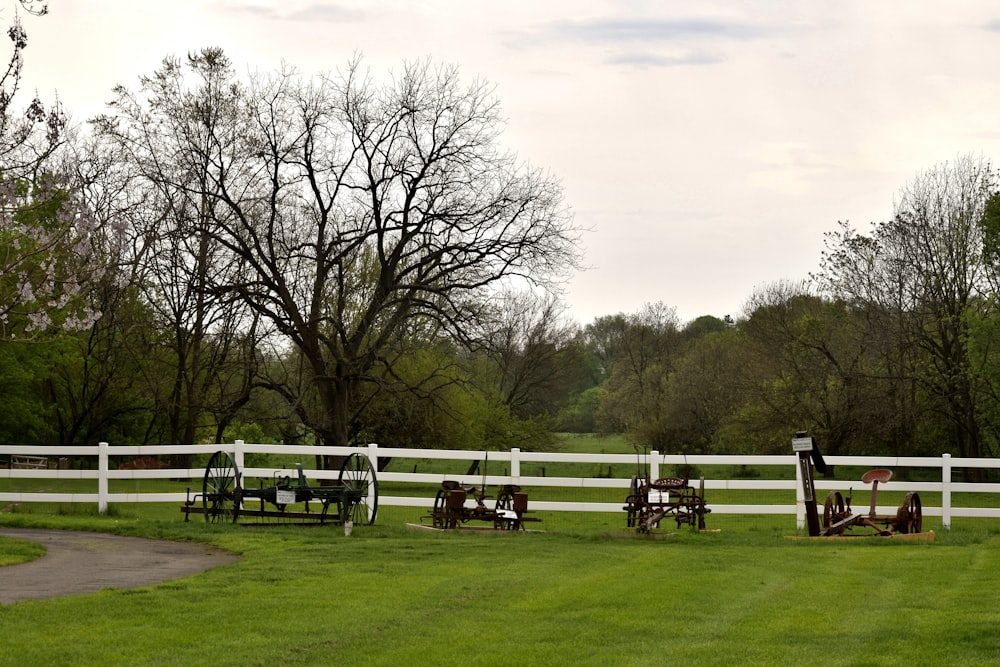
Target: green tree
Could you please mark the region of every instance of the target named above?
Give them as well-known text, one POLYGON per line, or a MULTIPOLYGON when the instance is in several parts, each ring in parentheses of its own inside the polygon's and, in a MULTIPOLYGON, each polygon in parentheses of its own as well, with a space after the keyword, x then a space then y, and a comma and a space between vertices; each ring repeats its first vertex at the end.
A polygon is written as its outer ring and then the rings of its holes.
POLYGON ((917 385, 927 404, 948 425, 949 439, 960 455, 975 457, 985 453, 978 407, 984 393, 983 376, 969 352, 970 322, 981 317, 981 310, 991 302, 990 290, 995 281, 992 265, 984 261, 984 250, 990 251, 989 239, 984 237, 984 221, 997 188, 997 176, 986 161, 967 156, 920 173, 900 193, 893 219, 876 225, 870 237, 859 236, 845 224, 824 259, 819 278, 823 289, 855 306, 885 318, 884 331, 892 332, 899 361, 898 371, 917 385))
POLYGON ((895 385, 888 381, 881 344, 885 336, 874 336, 867 325, 869 313, 849 306, 846 302, 829 300, 811 293, 805 284, 779 283, 758 290, 747 305, 748 315, 738 328, 752 362, 747 373, 745 413, 743 419, 748 429, 771 443, 767 449, 787 447, 788 433, 804 429, 820 439, 824 452, 831 454, 899 454, 897 435, 898 415, 895 403, 888 400, 895 385))
POLYGON ((674 451, 664 411, 667 399, 669 377, 681 348, 679 323, 674 309, 659 303, 648 304, 638 313, 622 317, 616 321, 621 325, 602 329, 607 334, 600 344, 608 351, 609 375, 603 383, 598 408, 598 427, 601 432, 623 432, 638 446, 663 452, 674 451))
POLYGON ((705 329, 706 333, 689 340, 673 366, 668 382, 663 412, 666 439, 679 451, 692 454, 733 453, 744 444, 741 437, 728 437, 744 399, 745 376, 748 370, 747 359, 737 331, 726 326, 721 329, 713 326, 705 329))

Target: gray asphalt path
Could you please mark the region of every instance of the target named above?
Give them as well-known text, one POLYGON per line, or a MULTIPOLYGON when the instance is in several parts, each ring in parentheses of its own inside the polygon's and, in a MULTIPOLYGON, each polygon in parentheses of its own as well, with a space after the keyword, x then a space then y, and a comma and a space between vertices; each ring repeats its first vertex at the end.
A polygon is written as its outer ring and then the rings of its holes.
POLYGON ((46 555, 34 561, 0 568, 0 605, 20 601, 90 593, 107 588, 135 588, 198 573, 213 567, 237 562, 238 557, 216 548, 198 543, 125 537, 99 533, 57 530, 25 529, 0 527, 0 535, 38 542, 46 548, 46 555))

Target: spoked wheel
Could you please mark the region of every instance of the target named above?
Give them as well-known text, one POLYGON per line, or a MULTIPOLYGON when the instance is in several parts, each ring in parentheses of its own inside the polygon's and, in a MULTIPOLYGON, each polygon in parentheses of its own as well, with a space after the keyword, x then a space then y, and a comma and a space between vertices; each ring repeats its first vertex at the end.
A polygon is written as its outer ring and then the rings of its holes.
POLYGON ((909 492, 904 496, 904 501, 897 513, 896 529, 898 533, 907 534, 913 534, 922 532, 922 507, 919 495, 915 492, 909 492))
POLYGON ((521 487, 514 485, 504 485, 498 493, 495 505, 495 510, 496 516, 494 520, 494 528, 505 530, 518 530, 520 527, 520 522, 518 518, 509 518, 512 514, 516 516, 514 508, 514 493, 519 492, 521 487))
POLYGON ((823 522, 824 531, 832 525, 844 518, 845 512, 845 506, 842 494, 838 491, 833 491, 828 494, 824 503, 823 522))
POLYGON ((220 450, 214 453, 210 459, 204 474, 202 500, 206 522, 215 523, 229 522, 236 523, 238 518, 242 495, 239 470, 234 460, 227 452, 220 450))
POLYGON ((442 488, 437 491, 435 498, 431 516, 433 527, 443 529, 447 527, 446 516, 446 499, 448 491, 442 488))
POLYGON ((643 496, 643 488, 644 482, 637 476, 633 476, 629 489, 629 493, 626 499, 627 525, 628 528, 638 527, 642 512, 643 496))
POLYGON ((377 516, 378 500, 378 484, 375 470, 367 456, 357 453, 352 453, 344 462, 340 470, 339 483, 343 490, 344 503, 341 509, 343 522, 350 520, 356 525, 373 525, 377 516))

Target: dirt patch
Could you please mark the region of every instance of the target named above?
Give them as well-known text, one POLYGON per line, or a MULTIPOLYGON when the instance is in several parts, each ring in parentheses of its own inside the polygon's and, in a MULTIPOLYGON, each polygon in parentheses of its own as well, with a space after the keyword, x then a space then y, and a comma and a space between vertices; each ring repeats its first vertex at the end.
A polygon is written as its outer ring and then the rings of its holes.
POLYGON ((206 544, 118 536, 101 533, 55 530, 7 528, 0 526, 0 535, 37 542, 46 548, 46 555, 33 561, 0 568, 0 604, 29 600, 90 593, 107 588, 136 588, 202 572, 216 566, 234 563, 239 560, 237 556, 206 544))

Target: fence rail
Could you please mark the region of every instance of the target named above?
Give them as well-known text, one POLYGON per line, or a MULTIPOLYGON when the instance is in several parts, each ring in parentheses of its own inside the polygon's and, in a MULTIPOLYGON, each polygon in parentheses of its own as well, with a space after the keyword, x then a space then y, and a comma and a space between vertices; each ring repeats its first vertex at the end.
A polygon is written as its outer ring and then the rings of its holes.
MULTIPOLYGON (((246 454, 274 454, 311 457, 322 455, 342 456, 357 452, 366 454, 377 468, 380 458, 423 460, 434 459, 506 464, 505 475, 475 475, 475 479, 489 485, 516 484, 526 487, 549 487, 622 490, 622 500, 632 477, 562 477, 521 475, 522 464, 581 463, 608 466, 616 464, 638 465, 648 470, 651 479, 660 478, 659 468, 670 465, 771 467, 795 472, 795 479, 719 479, 705 475, 706 490, 783 490, 796 500, 787 504, 707 504, 714 514, 764 514, 795 515, 798 527, 804 528, 805 518, 801 474, 796 455, 759 456, 709 455, 694 456, 662 455, 655 451, 645 455, 530 452, 513 449, 508 452, 384 448, 374 444, 358 448, 235 443, 223 445, 112 446, 105 442, 94 446, 32 446, 0 445, 0 458, 9 462, 6 470, 0 470, 0 479, 96 479, 96 493, 0 492, 0 503, 96 503, 103 514, 110 503, 185 502, 186 493, 109 493, 109 480, 202 478, 204 468, 119 469, 111 460, 123 457, 161 457, 169 455, 208 455, 222 448, 233 456, 245 479, 291 474, 291 470, 245 467, 246 454), (96 457, 95 469, 68 469, 40 464, 51 457, 96 457)), ((1000 484, 954 481, 955 469, 1000 469, 1000 459, 956 458, 944 453, 941 457, 882 457, 826 456, 827 463, 836 466, 929 468, 940 471, 940 482, 889 482, 878 486, 881 490, 941 493, 941 506, 923 506, 925 516, 940 516, 943 529, 950 529, 953 517, 1000 518, 1000 507, 954 507, 954 494, 969 493, 1000 494, 1000 484)), ((582 512, 621 512, 623 503, 532 501, 532 510, 582 512)), ((438 473, 380 472, 379 481, 409 484, 438 484, 457 475, 438 473)), ((379 495, 379 505, 430 508, 433 498, 379 495)), ((840 490, 844 481, 817 479, 814 487, 819 491, 840 490)), ((326 477, 331 471, 305 470, 307 477, 314 479, 326 477)), ((879 513, 895 512, 895 507, 877 507, 879 513)))

